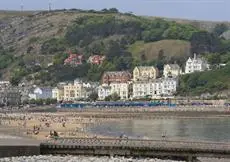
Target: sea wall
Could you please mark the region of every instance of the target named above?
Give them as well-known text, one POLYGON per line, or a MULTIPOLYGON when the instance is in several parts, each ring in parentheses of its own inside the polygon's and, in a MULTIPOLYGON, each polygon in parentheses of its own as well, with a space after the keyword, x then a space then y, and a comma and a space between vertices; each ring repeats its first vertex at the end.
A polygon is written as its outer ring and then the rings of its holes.
POLYGON ((24 145, 17 146, 9 145, 11 146, 4 145, 0 145, 0 155, 1 159, 3 157, 7 157, 24 156, 28 156, 39 155, 40 153, 40 146, 38 145, 31 145, 27 146, 27 145, 22 146, 24 145))

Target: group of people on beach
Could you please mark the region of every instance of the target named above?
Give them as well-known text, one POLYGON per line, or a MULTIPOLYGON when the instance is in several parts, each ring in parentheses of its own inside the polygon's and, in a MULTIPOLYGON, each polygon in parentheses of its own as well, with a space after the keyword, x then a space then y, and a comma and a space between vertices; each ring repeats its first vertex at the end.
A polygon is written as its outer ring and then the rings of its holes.
POLYGON ((0 125, 14 128, 18 128, 14 130, 19 130, 21 135, 22 131, 25 135, 30 136, 34 136, 35 138, 39 137, 46 138, 54 138, 62 136, 85 136, 89 136, 85 133, 84 128, 88 123, 92 123, 95 122, 91 119, 85 119, 81 117, 75 113, 71 112, 73 113, 10 113, 8 114, 0 113, 0 118, 2 119, 0 123, 0 125))

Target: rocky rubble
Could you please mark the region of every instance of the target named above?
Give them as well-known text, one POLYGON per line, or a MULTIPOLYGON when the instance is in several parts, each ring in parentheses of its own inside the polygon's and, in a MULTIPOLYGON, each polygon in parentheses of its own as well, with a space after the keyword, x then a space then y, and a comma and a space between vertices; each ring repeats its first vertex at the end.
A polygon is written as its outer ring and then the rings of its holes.
POLYGON ((177 161, 169 160, 150 159, 136 159, 120 157, 94 157, 76 156, 43 156, 39 155, 41 156, 36 156, 24 157, 26 156, 18 157, 4 158, 0 159, 0 162, 175 162, 177 161))

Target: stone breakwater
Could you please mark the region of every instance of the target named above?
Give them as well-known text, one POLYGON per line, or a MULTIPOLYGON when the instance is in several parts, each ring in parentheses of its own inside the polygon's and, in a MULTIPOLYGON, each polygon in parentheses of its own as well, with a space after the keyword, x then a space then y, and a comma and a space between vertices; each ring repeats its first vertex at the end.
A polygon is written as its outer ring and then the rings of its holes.
MULTIPOLYGON (((27 156, 18 157, 2 158, 1 157, 0 162, 185 162, 183 161, 166 160, 154 159, 138 159, 119 157, 95 157, 77 156, 45 156, 39 155, 41 156, 33 156, 25 157, 27 156)), ((229 162, 229 159, 225 159, 209 158, 198 158, 199 162, 229 162)))
MULTIPOLYGON (((119 157, 95 157, 77 156, 45 156, 39 155, 41 156, 32 156, 28 157, 24 156, 20 157, 16 157, 4 158, 0 159, 0 162, 176 162, 178 161, 170 160, 151 159, 138 159, 119 157)), ((179 162, 183 162, 185 161, 181 161, 179 162)))

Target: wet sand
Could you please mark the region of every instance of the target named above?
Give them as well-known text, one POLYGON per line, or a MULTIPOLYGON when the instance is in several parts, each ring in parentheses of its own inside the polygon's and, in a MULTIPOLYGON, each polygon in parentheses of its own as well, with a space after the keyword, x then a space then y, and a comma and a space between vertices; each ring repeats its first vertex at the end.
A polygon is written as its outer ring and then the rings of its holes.
MULTIPOLYGON (((209 107, 205 108, 201 107, 185 108, 178 107, 174 108, 164 107, 160 107, 158 108, 116 108, 110 109, 106 108, 82 109, 81 110, 77 109, 70 111, 65 110, 51 113, 46 112, 42 113, 39 112, 35 113, 30 112, 12 113, 0 113, 0 130, 1 134, 10 135, 33 138, 31 139, 45 140, 47 139, 51 131, 55 130, 59 135, 61 137, 93 137, 97 136, 94 134, 87 132, 87 128, 93 125, 97 125, 106 122, 117 121, 121 121, 126 120, 130 118, 134 119, 136 118, 140 119, 161 118, 209 118, 230 117, 230 111, 225 107, 209 107), (40 130, 36 133, 34 133, 34 127, 40 130)), ((98 138, 104 136, 97 135, 98 138)))

